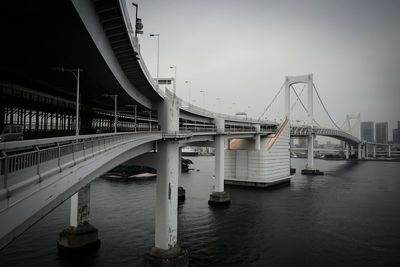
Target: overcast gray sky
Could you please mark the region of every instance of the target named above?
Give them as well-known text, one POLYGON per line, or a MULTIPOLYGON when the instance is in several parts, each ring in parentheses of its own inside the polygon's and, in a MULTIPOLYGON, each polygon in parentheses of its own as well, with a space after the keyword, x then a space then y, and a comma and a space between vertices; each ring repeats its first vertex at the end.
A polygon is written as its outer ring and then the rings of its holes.
MULTIPOLYGON (((188 100, 188 87, 184 80, 192 81, 192 103, 203 106, 203 97, 199 90, 205 90, 206 108, 230 114, 239 111, 245 111, 256 118, 260 115, 282 85, 286 75, 300 75, 313 72, 314 82, 334 120, 341 124, 347 114, 361 113, 362 120, 388 121, 390 130, 388 139, 392 139, 391 129, 395 127, 400 116, 400 1, 390 0, 336 0, 332 1, 314 0, 281 0, 277 1, 259 0, 238 1, 232 0, 204 1, 186 0, 137 0, 139 7, 139 17, 143 20, 144 34, 139 37, 142 55, 150 72, 156 78, 156 61, 157 43, 155 38, 149 37, 150 33, 160 33, 160 77, 173 77, 173 71, 168 66, 177 65, 177 93, 182 99, 188 100)), ((269 119, 282 119, 284 110, 283 105, 283 93, 267 114, 269 119)), ((330 125, 319 104, 315 104, 316 119, 326 126, 330 125)), ((298 103, 293 111, 293 118, 301 120, 307 118, 298 103)), ((306 105, 306 92, 301 97, 306 105)), ((301 91, 302 85, 296 85, 297 91, 301 91)))

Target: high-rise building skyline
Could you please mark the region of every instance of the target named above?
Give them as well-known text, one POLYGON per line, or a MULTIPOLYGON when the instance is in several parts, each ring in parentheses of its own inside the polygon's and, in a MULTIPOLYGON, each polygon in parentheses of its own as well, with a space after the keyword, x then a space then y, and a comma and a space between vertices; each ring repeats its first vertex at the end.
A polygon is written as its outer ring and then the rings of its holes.
POLYGON ((399 129, 393 129, 393 144, 399 144, 399 134, 398 136, 399 132, 399 129))
POLYGON ((398 125, 397 129, 393 129, 393 144, 400 144, 400 121, 398 121, 397 125, 398 125))
POLYGON ((388 122, 377 122, 375 125, 375 134, 376 142, 385 144, 388 143, 388 122))
POLYGON ((364 121, 366 122, 361 122, 361 140, 371 142, 373 142, 375 138, 374 131, 374 122, 370 121, 364 121))

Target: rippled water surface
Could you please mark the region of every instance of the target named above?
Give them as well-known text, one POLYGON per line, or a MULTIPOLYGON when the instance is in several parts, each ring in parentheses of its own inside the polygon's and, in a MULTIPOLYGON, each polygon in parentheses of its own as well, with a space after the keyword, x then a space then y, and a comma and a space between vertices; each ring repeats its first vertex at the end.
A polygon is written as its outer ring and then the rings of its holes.
MULTIPOLYGON (((200 170, 182 175, 179 182, 186 190, 186 201, 179 206, 179 243, 190 250, 191 266, 400 266, 400 162, 372 162, 316 161, 317 167, 325 172, 325 176, 308 177, 297 174, 289 185, 267 190, 236 187, 225 187, 231 195, 232 202, 230 207, 225 209, 210 208, 207 203, 208 196, 212 189, 212 178, 214 166, 212 157, 195 157, 193 167, 200 170)), ((79 258, 69 257, 58 253, 56 246, 59 231, 66 227, 69 221, 69 200, 63 204, 0 252, 0 266, 142 266, 144 254, 154 245, 154 226, 155 180, 120 182, 98 178, 91 185, 91 223, 100 230, 101 248, 95 253, 79 258)), ((299 172, 306 162, 302 159, 293 159, 292 164, 299 172)))

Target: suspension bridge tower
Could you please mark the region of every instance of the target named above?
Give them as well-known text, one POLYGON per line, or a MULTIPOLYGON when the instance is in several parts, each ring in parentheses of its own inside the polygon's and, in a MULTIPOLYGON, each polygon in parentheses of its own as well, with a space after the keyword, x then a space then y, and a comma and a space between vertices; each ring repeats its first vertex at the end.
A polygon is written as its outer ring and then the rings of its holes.
POLYGON ((290 113, 291 109, 290 102, 290 89, 295 89, 291 86, 298 83, 307 84, 307 110, 306 108, 307 116, 307 123, 308 127, 307 132, 307 139, 308 143, 307 154, 307 163, 306 168, 302 170, 302 174, 311 175, 321 175, 324 173, 314 168, 314 144, 315 134, 313 130, 314 126, 313 105, 313 94, 314 88, 313 79, 313 75, 312 73, 300 76, 286 76, 284 85, 285 89, 285 119, 290 122, 290 113))

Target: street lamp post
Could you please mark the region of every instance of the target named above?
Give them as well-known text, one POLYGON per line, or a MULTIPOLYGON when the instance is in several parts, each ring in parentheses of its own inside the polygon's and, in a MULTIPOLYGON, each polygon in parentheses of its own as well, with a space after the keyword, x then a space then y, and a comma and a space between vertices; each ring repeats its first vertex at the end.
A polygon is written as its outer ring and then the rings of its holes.
POLYGON ((189 107, 191 103, 191 81, 185 81, 186 84, 188 84, 188 90, 189 88, 188 93, 188 97, 189 107))
POLYGON ((174 82, 173 91, 175 97, 176 95, 176 84, 177 80, 176 82, 177 72, 177 67, 175 66, 170 66, 170 69, 174 69, 174 82))
POLYGON ((115 116, 114 121, 114 133, 117 133, 117 99, 118 95, 114 94, 114 95, 105 94, 102 96, 108 97, 112 97, 114 101, 114 118, 115 116))
POLYGON ((200 90, 200 93, 204 94, 203 95, 203 107, 205 110, 205 95, 206 91, 204 90, 200 90))
POLYGON ((68 72, 72 74, 76 79, 77 83, 76 88, 77 88, 76 99, 76 120, 75 124, 76 124, 75 128, 76 136, 77 138, 79 135, 79 105, 80 97, 79 99, 80 89, 80 72, 82 72, 84 70, 80 68, 72 68, 74 69, 59 67, 53 67, 52 70, 57 71, 64 72, 68 72))
POLYGON ((159 40, 160 34, 150 34, 150 37, 157 37, 157 84, 158 86, 159 74, 159 40))
POLYGON ((137 3, 133 3, 131 4, 135 7, 136 11, 135 28, 135 37, 137 37, 137 34, 143 34, 143 30, 142 32, 143 26, 142 21, 139 17, 138 19, 138 5, 137 3))

